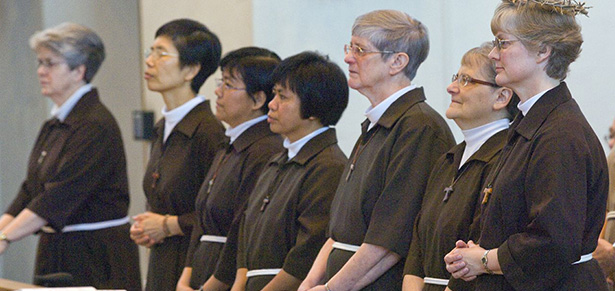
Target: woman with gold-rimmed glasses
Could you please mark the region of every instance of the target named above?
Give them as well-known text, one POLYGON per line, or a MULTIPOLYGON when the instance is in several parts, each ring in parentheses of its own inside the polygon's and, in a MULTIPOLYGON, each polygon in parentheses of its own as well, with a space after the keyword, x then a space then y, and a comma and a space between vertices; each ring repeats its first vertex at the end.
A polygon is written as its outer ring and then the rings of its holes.
POLYGON ((439 159, 429 178, 420 212, 415 222, 413 238, 406 261, 403 290, 444 290, 447 286, 453 290, 472 290, 473 284, 460 280, 449 280, 450 274, 446 270, 443 258, 458 240, 477 240, 479 235, 477 222, 480 212, 480 199, 486 176, 495 166, 505 143, 510 121, 516 114, 518 99, 511 89, 495 84, 495 68, 488 55, 493 47, 491 43, 485 43, 479 47, 471 49, 463 56, 459 72, 453 75, 452 82, 446 89, 451 96, 451 102, 446 112, 447 118, 454 120, 464 134, 464 141, 451 149, 439 159))
POLYGON ((35 268, 35 276, 69 272, 74 286, 93 286, 100 289, 122 289, 133 291, 141 291, 138 249, 129 239, 129 195, 124 148, 120 130, 114 117, 100 101, 98 90, 90 84, 105 58, 105 50, 103 42, 95 32, 88 28, 74 23, 64 23, 34 34, 29 42, 36 55, 38 64, 37 73, 41 88, 41 94, 53 101, 52 118, 44 124, 30 156, 27 175, 17 196, 0 219, 0 255, 5 251, 9 243, 36 232, 40 233, 35 268))
POLYGON ((227 290, 233 284, 236 274, 236 246, 238 225, 246 202, 266 162, 275 154, 283 150, 281 136, 272 132, 267 121, 268 105, 274 96, 271 74, 281 60, 276 54, 264 48, 247 47, 232 51, 225 55, 220 62, 222 78, 216 80, 218 85, 215 92, 218 98, 216 102, 216 117, 230 126, 225 133, 230 139, 230 144, 227 148, 219 150, 209 171, 199 191, 196 201, 197 221, 192 233, 191 242, 185 266, 181 277, 177 284, 177 291, 200 289, 207 290, 227 290))
POLYGON ((205 96, 198 95, 199 89, 208 77, 216 71, 221 53, 220 43, 216 35, 200 23, 187 19, 180 19, 166 23, 156 31, 155 40, 146 55, 145 79, 149 90, 161 93, 165 105, 162 111, 163 118, 155 125, 155 135, 151 148, 150 158, 143 181, 143 188, 147 199, 148 211, 134 217, 135 222, 131 229, 131 237, 135 243, 150 248, 150 253, 146 290, 174 290, 183 269, 190 240, 190 234, 195 222, 194 202, 204 177, 212 163, 215 154, 224 140, 224 128, 216 119, 205 96))
POLYGON ((497 8, 491 22, 492 31, 495 36, 494 47, 489 56, 495 63, 497 84, 511 88, 520 97, 519 112, 511 126, 511 132, 498 164, 487 179, 482 201, 481 234, 478 242, 458 241, 455 248, 445 258, 448 270, 455 277, 470 281, 476 280, 476 290, 606 290, 606 281, 598 264, 592 257, 604 220, 608 183, 608 173, 603 149, 599 141, 564 82, 570 65, 579 55, 583 40, 575 16, 579 13, 588 14, 583 4, 575 1, 517 0, 504 0, 497 8))

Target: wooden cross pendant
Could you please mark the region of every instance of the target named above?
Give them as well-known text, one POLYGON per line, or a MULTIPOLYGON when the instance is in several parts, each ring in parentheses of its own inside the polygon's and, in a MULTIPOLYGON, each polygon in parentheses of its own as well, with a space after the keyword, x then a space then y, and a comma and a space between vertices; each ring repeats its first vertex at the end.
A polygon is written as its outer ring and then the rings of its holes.
POLYGON ((449 187, 444 188, 444 191, 445 195, 443 201, 444 202, 448 201, 448 200, 450 197, 450 195, 454 190, 452 186, 447 186, 449 187))
POLYGON ((493 190, 491 186, 487 186, 483 191, 484 196, 482 202, 482 204, 486 204, 488 201, 493 190))

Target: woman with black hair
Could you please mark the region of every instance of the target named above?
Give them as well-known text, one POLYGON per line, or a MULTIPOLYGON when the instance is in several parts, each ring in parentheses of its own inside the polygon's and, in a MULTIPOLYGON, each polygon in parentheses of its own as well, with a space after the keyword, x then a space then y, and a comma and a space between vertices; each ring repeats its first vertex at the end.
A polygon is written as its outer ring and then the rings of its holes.
POLYGON ((154 42, 146 55, 145 79, 150 90, 161 93, 165 104, 162 112, 163 118, 155 125, 155 135, 143 182, 143 188, 147 199, 148 211, 134 217, 135 222, 131 229, 131 238, 138 244, 150 248, 150 254, 146 290, 157 290, 166 291, 174 289, 183 269, 190 240, 190 234, 196 219, 194 204, 198 191, 218 149, 222 146, 224 141, 224 128, 212 113, 209 103, 204 96, 198 95, 198 90, 205 81, 217 68, 221 51, 220 43, 217 37, 202 24, 188 19, 180 19, 169 22, 158 29, 154 42))

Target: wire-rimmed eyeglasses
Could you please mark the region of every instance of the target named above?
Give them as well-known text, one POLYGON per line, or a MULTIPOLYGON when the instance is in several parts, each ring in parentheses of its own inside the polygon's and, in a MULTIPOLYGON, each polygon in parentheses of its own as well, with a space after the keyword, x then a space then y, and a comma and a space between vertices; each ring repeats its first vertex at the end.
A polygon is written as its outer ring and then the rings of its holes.
POLYGON ((497 38, 499 37, 494 37, 496 38, 492 41, 493 46, 499 50, 505 49, 509 47, 513 41, 514 42, 518 41, 520 40, 504 40, 497 38))
POLYGON ((224 79, 220 78, 216 78, 215 81, 216 86, 222 89, 223 90, 246 90, 246 88, 243 88, 235 87, 224 81, 224 79))
POLYGON ((468 85, 468 83, 473 83, 491 86, 494 87, 500 87, 500 86, 494 83, 489 82, 473 78, 468 75, 464 74, 453 74, 451 81, 452 82, 453 82, 457 81, 460 86, 464 87, 468 85))
POLYGON ((372 51, 366 50, 356 45, 350 44, 345 44, 344 46, 344 50, 345 54, 353 53, 352 54, 353 56, 358 57, 362 57, 366 55, 367 54, 375 53, 386 54, 391 54, 398 53, 395 51, 372 51))
POLYGON ((162 51, 158 49, 145 49, 144 54, 144 58, 146 59, 151 56, 152 56, 154 60, 157 60, 161 58, 162 57, 179 57, 179 54, 166 52, 167 51, 162 51))

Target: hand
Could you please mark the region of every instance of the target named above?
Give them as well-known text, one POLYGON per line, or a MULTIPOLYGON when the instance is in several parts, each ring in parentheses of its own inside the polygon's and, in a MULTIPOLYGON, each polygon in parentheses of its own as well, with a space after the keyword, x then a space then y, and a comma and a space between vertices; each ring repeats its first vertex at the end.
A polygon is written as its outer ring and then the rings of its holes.
POLYGON ((143 230, 136 221, 135 223, 133 223, 130 229, 130 238, 138 245, 139 245, 150 248, 153 244, 155 244, 154 240, 153 240, 148 236, 144 234, 143 230))
POLYGON ((599 239, 597 247, 593 254, 593 258, 597 260, 604 273, 606 278, 612 278, 613 273, 615 270, 615 249, 611 243, 603 239, 599 239))
POLYGON ((193 289, 189 286, 182 284, 177 284, 176 289, 176 291, 197 291, 193 289))
POLYGON ((484 254, 485 250, 471 240, 467 244, 462 241, 458 241, 455 248, 445 256, 446 268, 452 274, 454 278, 460 278, 466 281, 474 280, 479 275, 485 273, 485 271, 481 261, 482 255, 484 254))
POLYGON ((148 211, 133 217, 137 225, 142 231, 144 235, 148 236, 150 240, 154 243, 161 243, 167 236, 163 228, 164 217, 166 216, 154 213, 148 211))
POLYGON ((309 291, 326 291, 326 287, 325 289, 324 285, 320 285, 316 286, 308 290, 309 291))
POLYGON ((318 285, 318 282, 311 282, 313 281, 309 279, 309 277, 302 282, 297 291, 305 291, 309 290, 314 287, 318 285))
POLYGON ((446 255, 445 255, 444 259, 446 266, 447 271, 452 274, 454 278, 460 278, 469 272, 469 269, 466 268, 466 264, 463 260, 462 261, 463 257, 458 250, 464 248, 468 248, 468 245, 464 241, 460 240, 456 242, 456 247, 452 250, 446 255))

